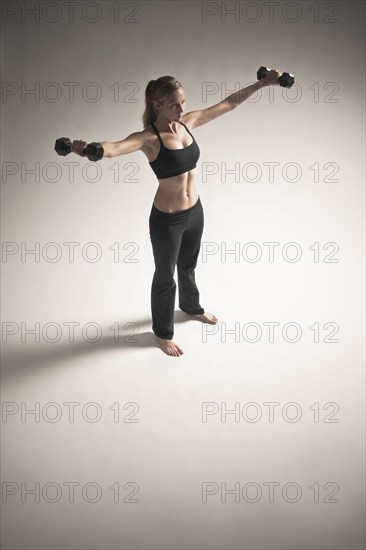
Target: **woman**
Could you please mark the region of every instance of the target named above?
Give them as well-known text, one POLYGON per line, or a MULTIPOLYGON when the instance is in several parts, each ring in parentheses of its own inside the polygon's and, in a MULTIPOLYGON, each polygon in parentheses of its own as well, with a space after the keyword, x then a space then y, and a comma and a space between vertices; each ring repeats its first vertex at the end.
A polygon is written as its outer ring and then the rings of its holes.
MULTIPOLYGON (((204 223, 203 209, 196 187, 196 165, 200 152, 191 130, 209 122, 226 113, 231 111, 260 88, 272 84, 278 84, 278 79, 281 74, 277 69, 270 71, 266 77, 249 86, 230 95, 220 102, 206 109, 193 111, 183 114, 185 105, 185 96, 183 87, 173 76, 164 76, 149 82, 145 91, 145 111, 143 115, 143 130, 131 134, 119 142, 100 142, 104 150, 103 156, 109 158, 141 150, 146 156, 159 181, 159 185, 154 198, 149 219, 149 228, 155 264, 155 270, 151 290, 152 328, 158 343, 165 353, 172 356, 180 356, 183 352, 180 346, 173 341, 174 326, 173 322, 175 302, 176 286, 174 278, 175 265, 178 271, 179 309, 206 323, 215 324, 219 321, 216 316, 203 310, 199 302, 199 293, 195 280, 195 269, 199 252, 204 223)), ((74 140, 71 149, 77 154, 82 155, 87 143, 81 140, 74 140)))

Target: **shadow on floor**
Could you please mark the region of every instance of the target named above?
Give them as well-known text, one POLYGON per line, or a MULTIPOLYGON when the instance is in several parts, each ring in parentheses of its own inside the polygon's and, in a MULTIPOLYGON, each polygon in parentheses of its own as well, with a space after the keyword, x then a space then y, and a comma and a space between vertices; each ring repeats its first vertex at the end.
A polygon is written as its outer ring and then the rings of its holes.
MULTIPOLYGON (((81 356, 114 348, 120 351, 135 348, 159 348, 152 330, 140 332, 142 326, 151 325, 151 318, 145 318, 139 320, 120 322, 119 327, 124 327, 125 331, 120 328, 118 334, 110 329, 111 324, 102 328, 102 333, 108 334, 96 342, 91 342, 81 339, 70 343, 65 341, 52 343, 42 341, 38 344, 29 345, 19 342, 16 347, 13 343, 8 349, 3 343, 2 354, 1 380, 3 384, 10 381, 14 381, 18 378, 31 374, 36 370, 47 369, 64 361, 71 361, 81 356)), ((179 310, 174 313, 174 323, 182 323, 195 318, 179 310)))

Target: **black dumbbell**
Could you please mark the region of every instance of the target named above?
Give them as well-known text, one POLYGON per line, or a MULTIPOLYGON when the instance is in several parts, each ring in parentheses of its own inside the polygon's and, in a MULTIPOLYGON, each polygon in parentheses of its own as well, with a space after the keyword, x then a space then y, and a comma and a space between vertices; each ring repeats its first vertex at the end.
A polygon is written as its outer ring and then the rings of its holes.
MULTIPOLYGON (((90 161, 97 161, 101 159, 104 154, 104 150, 101 144, 97 142, 92 142, 87 145, 83 152, 83 156, 87 156, 90 161)), ((63 137, 56 140, 54 149, 60 156, 65 156, 71 152, 72 143, 69 138, 63 137)))
MULTIPOLYGON (((284 87, 290 88, 294 83, 295 82, 294 77, 294 75, 285 72, 281 74, 281 75, 278 79, 279 84, 284 87)), ((267 76, 271 69, 266 68, 268 67, 261 66, 259 70, 257 72, 257 79, 259 80, 267 76)))

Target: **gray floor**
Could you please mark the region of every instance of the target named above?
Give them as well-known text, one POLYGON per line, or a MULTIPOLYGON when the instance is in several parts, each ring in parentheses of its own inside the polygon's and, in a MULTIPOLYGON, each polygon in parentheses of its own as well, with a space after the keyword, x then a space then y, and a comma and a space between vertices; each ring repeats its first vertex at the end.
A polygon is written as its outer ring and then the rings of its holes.
MULTIPOLYGON (((217 315, 219 322, 214 328, 175 310, 175 338, 185 351, 180 358, 167 357, 155 344, 148 307, 139 315, 127 315, 130 305, 122 308, 122 313, 108 318, 105 314, 108 291, 89 304, 82 293, 86 311, 95 310, 90 316, 72 302, 53 301, 51 319, 57 319, 61 338, 56 344, 44 340, 55 338, 56 328, 45 330, 46 321, 40 321, 40 342, 35 344, 18 322, 19 333, 11 335, 15 325, 7 325, 8 341, 3 347, 3 496, 4 548, 102 549, 155 548, 273 548, 361 548, 363 483, 362 410, 361 322, 350 325, 351 312, 341 300, 331 306, 333 292, 341 282, 339 266, 333 265, 327 296, 322 285, 311 284, 291 293, 285 274, 291 268, 295 279, 305 270, 298 265, 267 264, 267 277, 252 265, 202 261, 196 270, 205 309, 217 315), (67 318, 69 323, 78 319, 73 343, 68 341, 67 325, 56 312, 75 309, 67 318), (98 334, 92 325, 83 337, 81 328, 92 322, 100 328, 101 339, 95 343, 87 342, 98 334), (320 342, 314 342, 314 332, 308 328, 318 321, 320 326, 320 342), (109 328, 120 322, 119 342, 109 328), (225 288, 219 284, 225 272, 232 283, 225 288), (279 323, 270 342, 269 322, 279 323), (326 322, 336 322, 341 329, 323 328, 326 322), (247 271, 246 285, 241 285, 241 271, 247 271), (268 274, 274 266, 283 279, 268 274), (104 321, 97 317, 98 306, 104 313, 104 321), (323 342, 325 335, 340 342, 323 342), (276 283, 276 292, 267 291, 276 283)), ((314 265, 307 268, 309 276, 316 270, 318 282, 326 270, 314 265)), ((148 283, 136 300, 138 309, 149 290, 148 283)), ((346 303, 355 304, 354 286, 350 288, 346 303)), ((44 312, 51 307, 46 302, 38 308, 44 312)))

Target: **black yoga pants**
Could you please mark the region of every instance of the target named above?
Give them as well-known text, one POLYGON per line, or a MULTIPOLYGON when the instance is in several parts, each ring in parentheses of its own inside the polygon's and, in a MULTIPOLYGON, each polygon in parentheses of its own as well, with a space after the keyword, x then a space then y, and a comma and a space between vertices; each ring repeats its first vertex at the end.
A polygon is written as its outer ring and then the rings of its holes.
POLYGON ((151 290, 152 329, 155 335, 164 339, 172 339, 174 332, 174 316, 176 285, 174 278, 175 268, 177 264, 179 295, 179 308, 183 311, 190 314, 201 314, 205 312, 199 302, 199 293, 195 280, 195 269, 200 248, 204 224, 204 214, 200 196, 194 206, 178 212, 166 213, 158 210, 153 203, 149 219, 149 230, 153 251, 155 267, 151 290))

